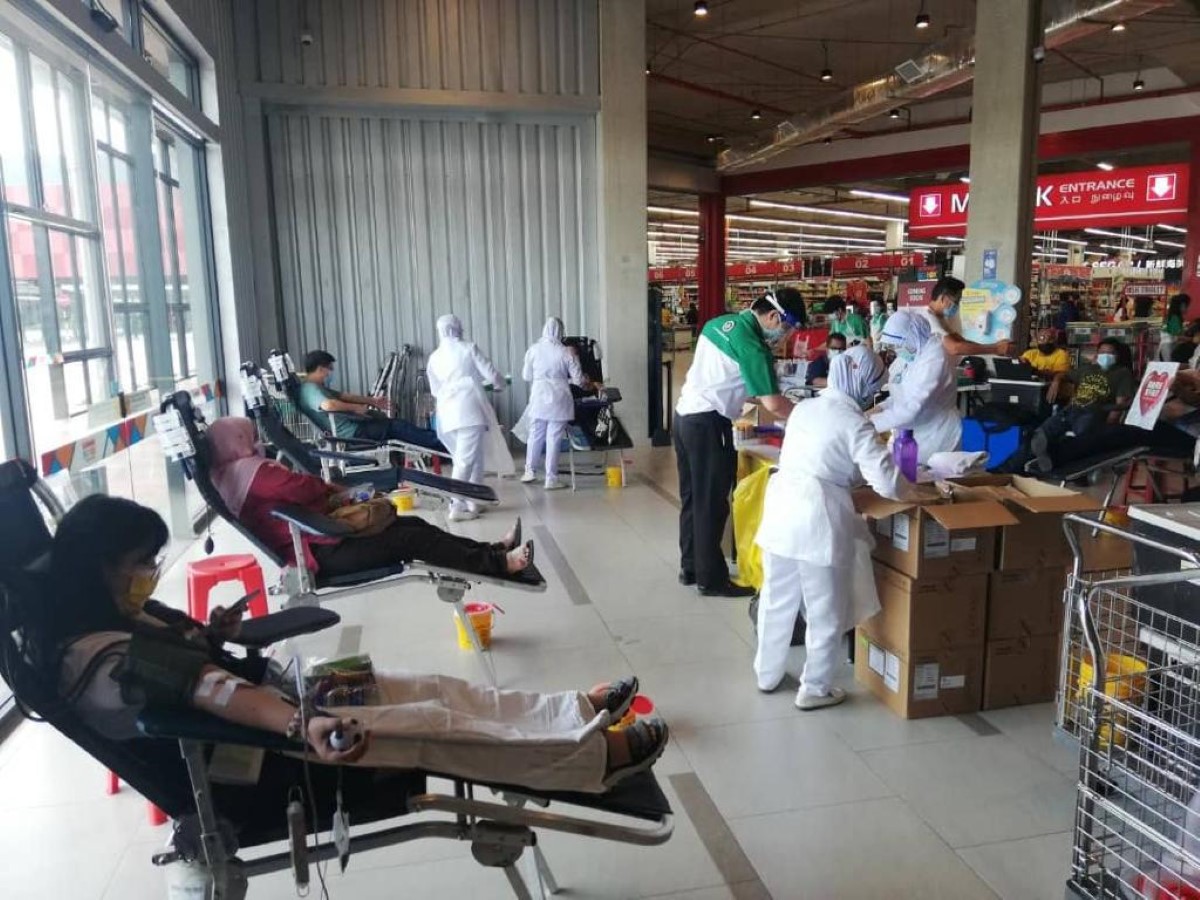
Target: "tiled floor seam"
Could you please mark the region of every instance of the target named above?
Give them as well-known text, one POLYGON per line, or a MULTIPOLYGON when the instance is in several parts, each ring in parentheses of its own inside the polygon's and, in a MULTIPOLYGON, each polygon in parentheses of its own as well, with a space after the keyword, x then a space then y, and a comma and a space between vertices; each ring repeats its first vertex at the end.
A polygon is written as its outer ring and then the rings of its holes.
POLYGON ((987 847, 1024 841, 1061 835, 1069 835, 1074 833, 1072 828, 1059 829, 1042 833, 1028 835, 968 845, 952 848, 957 853, 987 847))

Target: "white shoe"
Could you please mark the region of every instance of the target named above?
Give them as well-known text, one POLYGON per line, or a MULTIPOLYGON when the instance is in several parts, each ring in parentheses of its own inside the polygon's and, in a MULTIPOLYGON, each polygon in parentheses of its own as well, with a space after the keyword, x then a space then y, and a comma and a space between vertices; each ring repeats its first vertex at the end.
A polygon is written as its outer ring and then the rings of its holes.
POLYGON ((470 510, 460 510, 456 509, 449 512, 447 518, 449 522, 463 522, 472 520, 478 517, 478 513, 470 510))
POLYGON ((567 486, 564 482, 557 478, 548 478, 544 484, 544 490, 549 491, 561 490, 566 488, 567 486))
POLYGON ((537 480, 536 474, 531 470, 526 469, 520 480, 523 483, 531 483, 537 480))
POLYGON ((802 687, 796 695, 795 704, 796 708, 805 711, 809 711, 840 704, 847 698, 844 690, 836 687, 831 688, 829 693, 825 695, 810 694, 802 687))

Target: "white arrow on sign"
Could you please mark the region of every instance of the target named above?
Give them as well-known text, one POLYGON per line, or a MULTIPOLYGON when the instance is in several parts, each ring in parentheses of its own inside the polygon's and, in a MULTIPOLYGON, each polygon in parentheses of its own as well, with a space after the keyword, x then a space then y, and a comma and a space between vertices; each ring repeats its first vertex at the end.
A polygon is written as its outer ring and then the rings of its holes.
POLYGON ((927 195, 922 202, 923 210, 930 215, 934 214, 938 209, 940 205, 939 198, 935 195, 927 195))
POLYGON ((1162 198, 1173 191, 1173 179, 1167 175, 1158 175, 1151 178, 1151 192, 1156 196, 1162 198))

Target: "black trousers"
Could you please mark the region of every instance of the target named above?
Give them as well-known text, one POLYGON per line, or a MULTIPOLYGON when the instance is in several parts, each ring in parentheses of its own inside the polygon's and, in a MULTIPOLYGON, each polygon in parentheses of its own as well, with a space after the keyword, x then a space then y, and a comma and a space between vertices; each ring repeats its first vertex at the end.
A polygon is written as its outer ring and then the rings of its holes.
POLYGON ((688 576, 693 574, 699 587, 718 587, 728 582, 729 574, 721 543, 729 513, 731 495, 736 475, 736 462, 731 421, 717 412, 688 415, 675 415, 673 437, 677 460, 681 500, 680 523, 681 571, 688 576))
POLYGON ((370 537, 345 539, 333 545, 312 545, 313 554, 322 572, 332 576, 341 576, 415 560, 471 573, 503 576, 506 572, 506 551, 500 543, 490 544, 451 534, 417 516, 402 516, 382 532, 370 537))

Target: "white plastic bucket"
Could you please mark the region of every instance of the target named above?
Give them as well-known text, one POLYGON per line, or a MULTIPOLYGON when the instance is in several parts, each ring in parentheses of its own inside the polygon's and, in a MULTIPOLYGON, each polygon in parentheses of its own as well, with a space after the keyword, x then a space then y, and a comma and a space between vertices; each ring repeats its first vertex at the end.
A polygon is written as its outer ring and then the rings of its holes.
POLYGON ((168 900, 205 900, 209 882, 208 868, 200 862, 189 862, 179 861, 164 867, 168 900))

